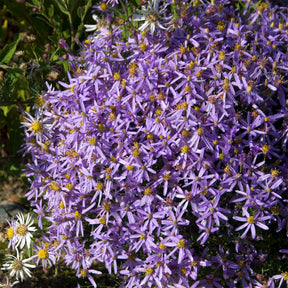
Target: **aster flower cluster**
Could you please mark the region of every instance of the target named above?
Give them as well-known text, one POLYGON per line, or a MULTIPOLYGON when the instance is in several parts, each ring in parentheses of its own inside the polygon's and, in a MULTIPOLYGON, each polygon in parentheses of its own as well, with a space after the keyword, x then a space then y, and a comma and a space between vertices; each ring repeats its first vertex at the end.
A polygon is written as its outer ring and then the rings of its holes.
POLYGON ((147 10, 165 5, 167 14, 171 10, 171 21, 159 24, 155 21, 141 25, 139 31, 124 41, 120 27, 102 28, 85 41, 79 56, 71 56, 71 69, 68 83, 60 83, 64 89, 55 91, 48 85, 47 91, 42 94, 36 117, 26 115, 26 144, 24 150, 32 156, 26 174, 31 180, 31 189, 26 195, 38 216, 40 229, 44 218, 48 222, 46 247, 40 248, 44 259, 49 248, 55 259, 63 255, 66 264, 71 266, 79 277, 87 277, 95 288, 97 280, 95 262, 104 263, 108 271, 122 277, 124 287, 279 287, 288 281, 287 260, 278 250, 287 248, 288 222, 287 211, 287 164, 288 116, 287 87, 288 71, 287 46, 288 40, 287 9, 266 3, 243 1, 240 11, 227 0, 215 0, 210 3, 178 1, 170 2, 153 1, 147 4, 147 10))

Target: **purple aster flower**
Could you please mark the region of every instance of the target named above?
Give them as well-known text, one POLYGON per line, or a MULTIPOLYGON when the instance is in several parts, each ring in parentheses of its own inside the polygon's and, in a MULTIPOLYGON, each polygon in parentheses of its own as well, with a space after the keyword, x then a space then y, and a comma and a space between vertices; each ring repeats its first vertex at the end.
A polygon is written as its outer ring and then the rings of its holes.
POLYGON ((256 235, 256 229, 255 225, 260 228, 266 230, 267 230, 270 228, 263 223, 262 222, 271 218, 270 216, 259 216, 260 214, 260 212, 256 212, 256 214, 254 215, 250 215, 246 209, 243 209, 243 214, 245 217, 234 216, 233 219, 234 219, 241 222, 247 222, 235 229, 236 232, 245 228, 245 231, 242 233, 241 238, 245 238, 250 229, 251 233, 252 240, 253 239, 255 239, 256 235))

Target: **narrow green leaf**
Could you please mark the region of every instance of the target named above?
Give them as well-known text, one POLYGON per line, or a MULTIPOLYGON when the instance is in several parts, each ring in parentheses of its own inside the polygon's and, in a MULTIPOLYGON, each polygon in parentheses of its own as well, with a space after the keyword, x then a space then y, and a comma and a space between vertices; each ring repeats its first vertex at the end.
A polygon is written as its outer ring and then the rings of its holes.
POLYGON ((16 40, 12 43, 5 45, 5 47, 1 50, 0 55, 0 63, 3 64, 7 64, 11 59, 15 51, 20 40, 22 36, 22 33, 19 33, 16 38, 16 40))
POLYGON ((67 15, 69 15, 69 11, 67 10, 65 6, 62 2, 61 0, 54 0, 53 2, 56 4, 61 12, 67 15))

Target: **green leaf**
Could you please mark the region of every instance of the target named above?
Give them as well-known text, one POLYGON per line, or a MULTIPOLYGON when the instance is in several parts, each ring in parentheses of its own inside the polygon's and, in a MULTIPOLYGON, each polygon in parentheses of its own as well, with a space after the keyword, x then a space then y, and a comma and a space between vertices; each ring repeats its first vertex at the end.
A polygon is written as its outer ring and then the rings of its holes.
POLYGON ((19 33, 16 38, 16 40, 12 43, 5 45, 5 47, 1 50, 0 55, 0 63, 3 64, 7 64, 11 59, 15 51, 20 40, 22 36, 22 33, 19 33))
POLYGON ((51 19, 54 15, 54 6, 52 3, 48 8, 48 15, 51 19))
POLYGON ((83 7, 79 6, 77 10, 77 13, 78 17, 82 19, 85 15, 84 16, 85 10, 83 7))
POLYGON ((33 0, 33 4, 38 7, 39 6, 41 6, 41 2, 38 0, 33 0))
POLYGON ((8 114, 11 109, 11 106, 1 106, 0 108, 3 112, 3 114, 6 118, 8 114))
POLYGON ((61 12, 67 15, 69 15, 69 11, 67 10, 65 6, 62 2, 61 0, 54 0, 53 2, 56 4, 61 12))

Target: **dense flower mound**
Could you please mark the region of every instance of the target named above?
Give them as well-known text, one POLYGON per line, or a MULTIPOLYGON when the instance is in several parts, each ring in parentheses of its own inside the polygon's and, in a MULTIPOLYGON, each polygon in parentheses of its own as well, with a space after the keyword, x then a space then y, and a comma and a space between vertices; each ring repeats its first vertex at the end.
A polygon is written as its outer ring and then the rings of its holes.
POLYGON ((228 0, 210 4, 186 5, 184 0, 179 15, 170 22, 153 28, 153 34, 147 30, 124 41, 119 26, 110 30, 103 28, 84 43, 79 56, 71 58, 70 83, 61 83, 64 89, 55 91, 51 87, 43 94, 35 117, 26 115, 26 153, 32 154, 32 162, 28 165, 27 174, 31 179, 31 188, 27 196, 38 215, 40 228, 44 217, 48 222, 47 259, 50 252, 55 259, 64 253, 66 265, 71 264, 78 276, 88 277, 92 284, 96 286, 91 274, 99 272, 93 269, 95 261, 104 263, 109 272, 123 277, 123 287, 273 287, 273 281, 284 283, 288 278, 283 267, 287 260, 279 261, 279 249, 287 248, 287 171, 288 110, 287 95, 288 64, 287 47, 288 40, 287 15, 284 9, 264 3, 259 5, 249 14, 253 3, 248 2, 241 11, 235 10, 228 0), (270 265, 274 261, 278 261, 278 270, 270 265))

